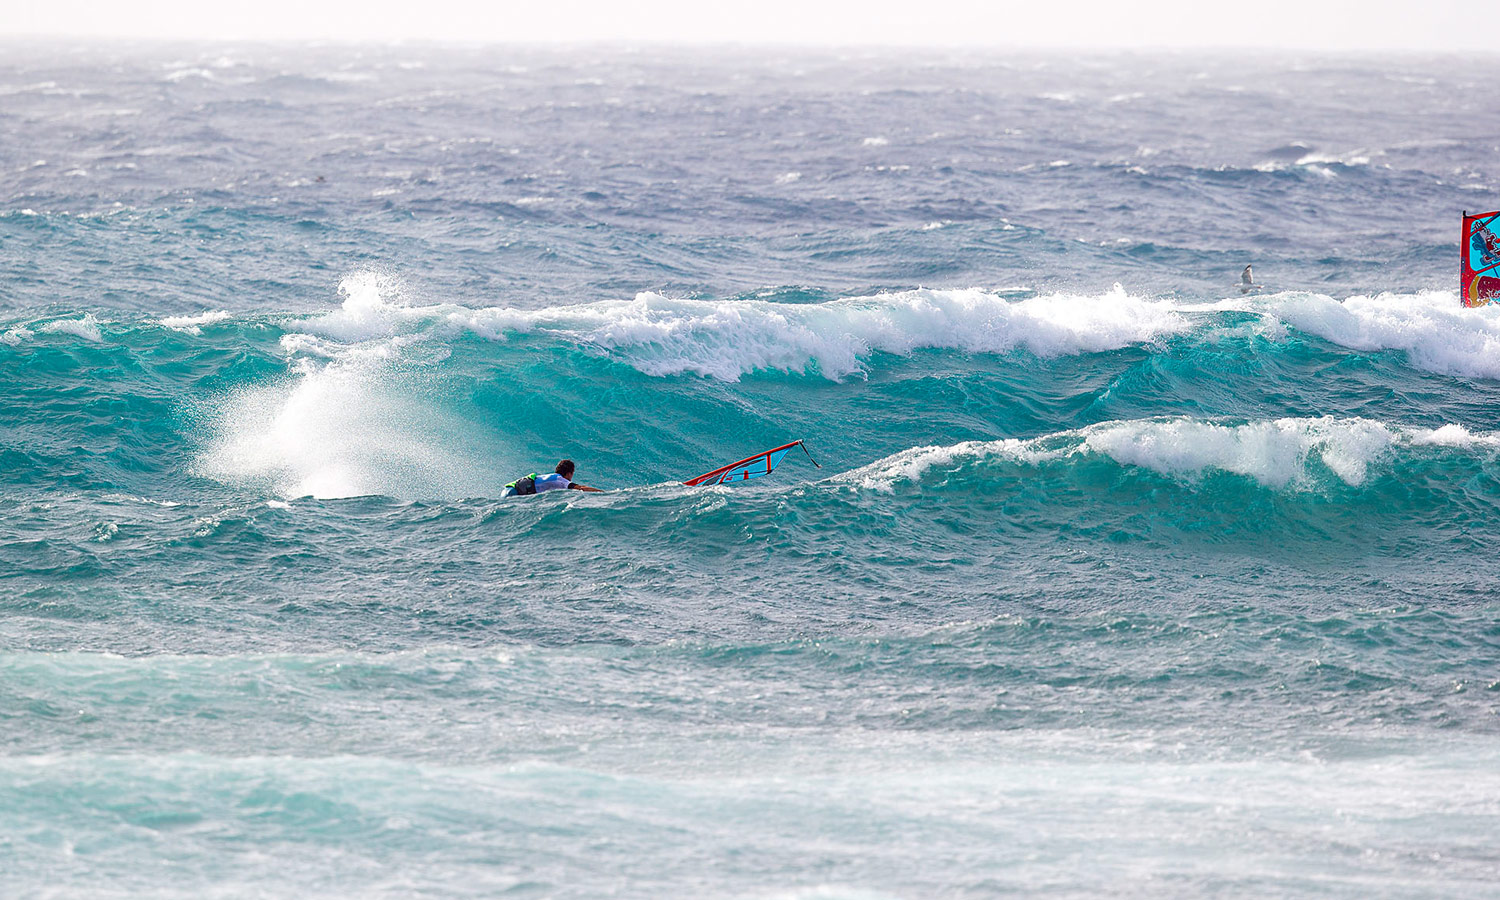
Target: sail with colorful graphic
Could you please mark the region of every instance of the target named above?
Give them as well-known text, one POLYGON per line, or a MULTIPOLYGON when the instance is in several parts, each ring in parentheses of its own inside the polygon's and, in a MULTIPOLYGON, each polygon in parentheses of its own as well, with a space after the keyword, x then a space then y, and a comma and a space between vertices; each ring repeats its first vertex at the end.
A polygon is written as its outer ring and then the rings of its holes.
POLYGON ((1500 298, 1500 233, 1500 211, 1470 215, 1465 211, 1463 217, 1463 230, 1461 250, 1461 294, 1465 307, 1477 307, 1500 298))
POLYGON ((793 448, 801 446, 814 466, 821 468, 812 457, 801 439, 763 452, 704 474, 682 483, 689 486, 718 485, 761 477, 772 473, 787 453, 793 448))

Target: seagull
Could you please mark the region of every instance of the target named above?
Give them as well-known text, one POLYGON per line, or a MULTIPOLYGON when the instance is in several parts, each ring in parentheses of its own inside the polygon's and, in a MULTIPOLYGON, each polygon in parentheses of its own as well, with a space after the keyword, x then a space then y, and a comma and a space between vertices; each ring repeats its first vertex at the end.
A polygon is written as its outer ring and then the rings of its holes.
POLYGON ((1262 289, 1262 285, 1253 282, 1252 269, 1251 265, 1247 265, 1244 270, 1241 277, 1241 285, 1240 289, 1242 294, 1262 289))

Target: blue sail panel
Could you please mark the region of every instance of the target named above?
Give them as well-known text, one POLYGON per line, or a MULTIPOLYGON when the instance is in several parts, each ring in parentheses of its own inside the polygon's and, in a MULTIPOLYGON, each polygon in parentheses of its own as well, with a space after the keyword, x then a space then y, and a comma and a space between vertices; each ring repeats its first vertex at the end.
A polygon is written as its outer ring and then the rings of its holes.
POLYGON ((799 440, 730 464, 699 476, 683 483, 689 486, 715 485, 748 480, 767 475, 773 472, 787 453, 793 448, 802 444, 799 440))

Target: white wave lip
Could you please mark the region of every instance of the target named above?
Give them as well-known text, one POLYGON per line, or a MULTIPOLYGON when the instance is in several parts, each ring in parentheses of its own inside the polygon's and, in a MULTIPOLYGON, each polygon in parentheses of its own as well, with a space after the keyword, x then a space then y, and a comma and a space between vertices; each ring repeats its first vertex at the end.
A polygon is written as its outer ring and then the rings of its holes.
POLYGON ((1233 424, 1182 418, 1110 422, 1028 440, 1009 439, 914 448, 837 477, 868 489, 890 492, 899 481, 919 481, 928 471, 992 458, 1030 464, 1076 456, 1103 455, 1122 465, 1144 468, 1189 481, 1212 471, 1236 473, 1275 489, 1310 487, 1314 479, 1309 464, 1314 458, 1346 484, 1357 487, 1367 480, 1370 467, 1396 447, 1429 446, 1500 449, 1500 434, 1475 434, 1454 423, 1435 429, 1406 428, 1359 418, 1289 418, 1233 424))
POLYGON ((166 328, 194 335, 201 335, 203 326, 216 324, 232 318, 231 313, 220 310, 217 311, 207 311, 196 315, 167 317, 158 320, 158 324, 166 328))
POLYGON ((1095 427, 1084 434, 1083 449, 1104 454, 1124 465, 1139 466, 1175 476, 1194 475, 1214 469, 1245 475, 1265 485, 1279 489, 1305 477, 1308 461, 1315 456, 1346 484, 1359 485, 1365 481, 1369 464, 1397 442, 1397 433, 1385 425, 1368 420, 1323 418, 1313 419, 1288 418, 1230 426, 1189 420, 1113 424, 1095 427))
POLYGON ((1500 380, 1500 304, 1467 309, 1452 291, 1428 291, 1413 295, 1383 294, 1375 296, 1356 296, 1340 301, 1326 295, 1290 293, 1249 301, 1228 301, 1220 307, 1258 312, 1351 350, 1366 351, 1403 350, 1414 367, 1437 374, 1500 380))
POLYGON ((1119 287, 1101 296, 1054 294, 1013 301, 983 290, 917 290, 804 305, 754 301, 718 301, 670 298, 646 292, 629 301, 610 301, 529 312, 499 308, 449 312, 448 321, 494 339, 508 331, 556 333, 617 354, 638 370, 653 376, 695 374, 731 382, 757 370, 805 371, 811 366, 833 381, 866 374, 865 359, 877 352, 907 355, 919 349, 949 349, 975 353, 1004 353, 1021 347, 1044 357, 1111 351, 1191 330, 1193 324, 1169 303, 1131 296, 1119 287))

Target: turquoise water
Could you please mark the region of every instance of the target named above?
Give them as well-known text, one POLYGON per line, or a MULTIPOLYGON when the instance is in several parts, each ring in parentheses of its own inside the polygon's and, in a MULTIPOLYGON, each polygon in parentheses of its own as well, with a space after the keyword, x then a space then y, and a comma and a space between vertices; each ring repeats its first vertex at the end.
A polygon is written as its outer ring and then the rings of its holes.
POLYGON ((1455 294, 1458 209, 1493 206, 1495 103, 1446 60, 922 57, 532 51, 60 47, 15 50, 0 67, 0 115, 17 139, 0 148, 0 884, 7 896, 665 897, 1487 896, 1500 866, 1500 566, 1500 311, 1462 309, 1455 294), (800 437, 823 466, 789 455, 774 477, 734 488, 687 489, 682 479, 800 437), (564 457, 601 493, 500 500, 503 484, 564 457), (1247 262, 1267 287, 1242 295, 1235 282, 1247 262))

